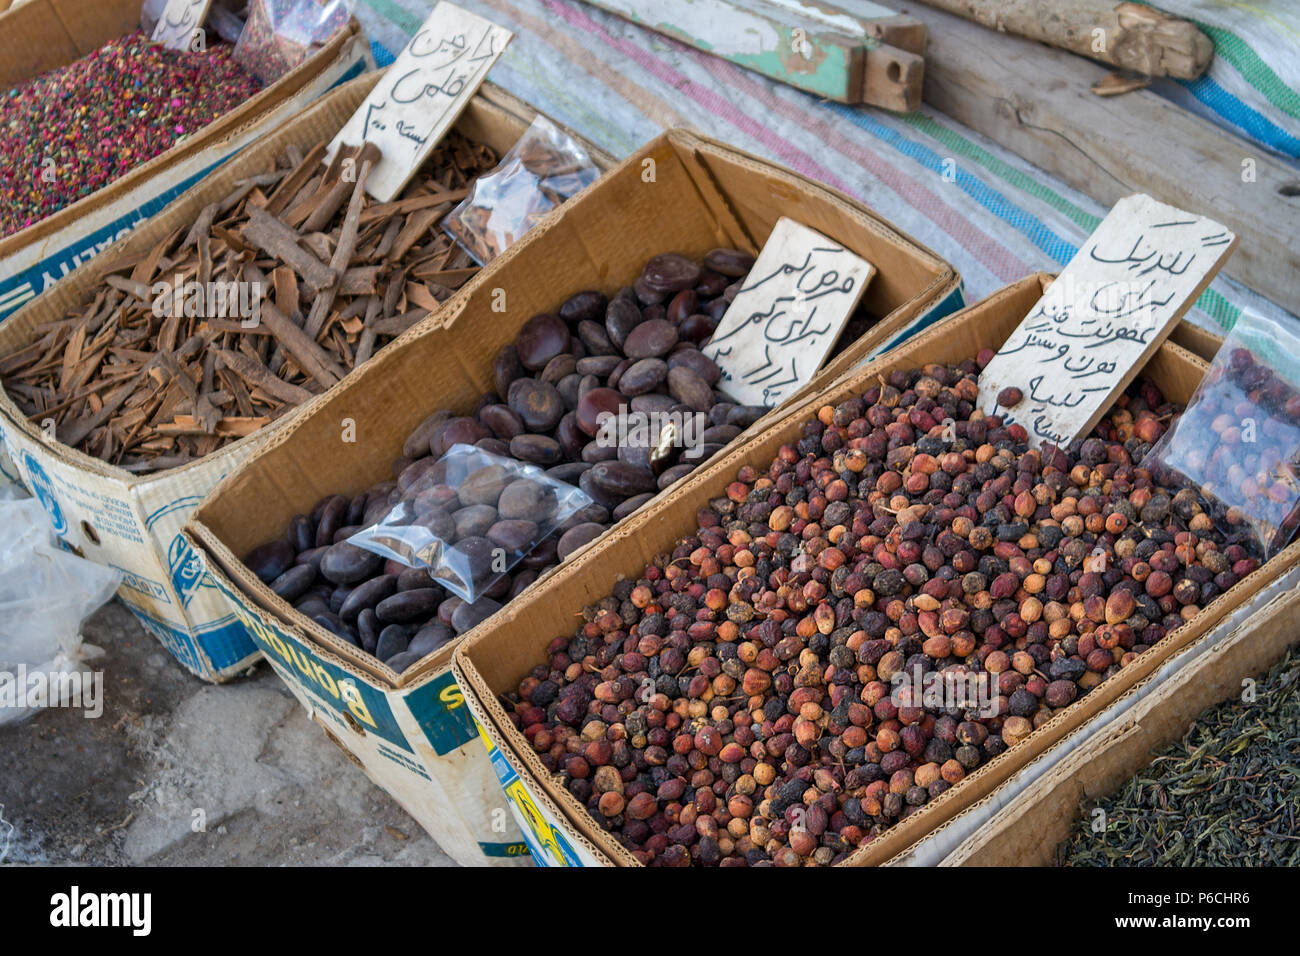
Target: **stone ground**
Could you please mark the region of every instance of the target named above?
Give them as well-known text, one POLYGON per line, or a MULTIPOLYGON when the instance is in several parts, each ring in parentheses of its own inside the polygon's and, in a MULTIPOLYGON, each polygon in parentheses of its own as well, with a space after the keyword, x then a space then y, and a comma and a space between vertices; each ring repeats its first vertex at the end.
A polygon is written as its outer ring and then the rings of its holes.
POLYGON ((95 613, 82 628, 86 641, 106 651, 90 665, 104 673, 104 711, 98 719, 88 719, 78 710, 46 709, 22 723, 0 726, 0 859, 4 864, 195 865, 452 865, 452 861, 389 796, 371 783, 324 735, 267 666, 257 667, 251 676, 219 688, 192 678, 116 599, 95 613))

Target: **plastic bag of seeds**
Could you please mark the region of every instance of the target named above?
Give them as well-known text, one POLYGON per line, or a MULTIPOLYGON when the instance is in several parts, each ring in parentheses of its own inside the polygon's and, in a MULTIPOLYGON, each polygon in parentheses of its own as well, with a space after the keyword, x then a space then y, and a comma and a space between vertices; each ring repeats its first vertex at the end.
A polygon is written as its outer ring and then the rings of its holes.
POLYGON ((584 491, 547 476, 541 468, 458 442, 441 458, 418 461, 401 479, 402 497, 381 520, 349 537, 349 543, 411 567, 428 567, 433 578, 452 592, 471 603, 575 513, 593 501, 584 491))
POLYGON ((443 228, 482 266, 516 242, 545 214, 598 179, 599 172, 584 149, 570 137, 562 133, 546 118, 539 116, 493 172, 478 179, 471 194, 444 219, 443 228))
POLYGON ((1156 443, 1140 464, 1162 483, 1193 488, 1205 504, 1210 520, 1231 539, 1269 559, 1290 542, 1300 522, 1300 330, 1246 311, 1232 328, 1182 416, 1156 443))
POLYGON ((316 46, 323 45, 336 30, 345 26, 352 12, 353 0, 250 0, 247 21, 236 45, 234 59, 265 83, 272 83, 305 61, 316 46))

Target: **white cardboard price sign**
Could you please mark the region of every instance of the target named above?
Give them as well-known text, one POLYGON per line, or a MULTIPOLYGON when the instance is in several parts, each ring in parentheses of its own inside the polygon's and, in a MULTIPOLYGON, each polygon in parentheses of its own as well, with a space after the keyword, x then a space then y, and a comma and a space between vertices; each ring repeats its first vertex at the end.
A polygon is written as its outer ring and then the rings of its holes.
POLYGON ((876 271, 872 264, 819 233, 783 216, 777 223, 742 286, 704 351, 722 370, 719 389, 740 404, 777 406, 810 380, 823 363, 876 271))
POLYGON ((440 2, 351 118, 329 144, 325 161, 330 162, 341 145, 359 145, 364 141, 374 143, 383 153, 366 183, 366 191, 383 203, 395 198, 463 110, 513 36, 512 32, 446 1, 440 2))
POLYGON ((1110 404, 1111 397, 1125 388, 1212 279, 1235 245, 1237 236, 1221 225, 1139 194, 1120 199, 979 376, 979 408, 1025 426, 1032 447, 1050 444, 1064 448, 1094 427, 1110 404), (1022 400, 1010 409, 996 404, 1000 391, 1011 387, 1021 390, 1022 400))
POLYGON ((155 26, 151 39, 169 49, 181 51, 189 50, 195 31, 200 29, 207 15, 211 0, 168 0, 155 26))

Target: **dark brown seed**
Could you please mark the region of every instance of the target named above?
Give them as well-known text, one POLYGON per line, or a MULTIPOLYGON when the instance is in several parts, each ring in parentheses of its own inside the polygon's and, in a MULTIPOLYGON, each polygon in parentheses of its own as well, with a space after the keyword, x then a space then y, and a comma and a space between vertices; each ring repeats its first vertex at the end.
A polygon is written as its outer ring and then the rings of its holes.
POLYGON ((694 371, 683 365, 669 370, 667 376, 669 392, 674 398, 698 412, 707 412, 714 402, 714 398, 711 387, 694 371))
POLYGON ((555 432, 555 437, 563 449, 567 457, 574 459, 579 457, 582 449, 589 440, 589 436, 582 432, 577 423, 576 411, 567 413, 561 420, 555 432))
POLYGON ((696 292, 703 298, 712 298, 721 295, 730 282, 730 278, 714 271, 706 269, 702 274, 695 288, 696 292))
POLYGON ((532 379, 518 379, 511 387, 508 400, 509 406, 520 418, 528 430, 534 432, 548 432, 554 429, 566 411, 564 400, 553 385, 532 379))
POLYGON ((648 393, 632 398, 629 404, 631 411, 640 415, 650 416, 670 412, 678 403, 670 396, 659 393, 648 393))
POLYGON ((694 470, 695 464, 687 463, 672 466, 663 471, 659 476, 657 481, 657 485, 660 490, 666 489, 671 485, 684 477, 694 470))
POLYGON ((480 421, 498 438, 508 441, 524 432, 525 428, 522 419, 508 406, 500 404, 493 404, 485 407, 479 411, 478 416, 480 421))
POLYGON ((294 565, 286 570, 270 583, 271 590, 287 602, 291 603, 297 600, 308 591, 317 579, 317 570, 310 565, 294 565))
POLYGON ((396 575, 396 591, 402 591, 413 590, 418 588, 436 586, 426 566, 405 568, 396 575))
POLYGON ((403 455, 413 459, 429 453, 429 440, 437 427, 452 416, 450 411, 443 409, 432 414, 418 425, 411 433, 405 442, 402 451, 403 455))
POLYGON ((596 464, 591 471, 591 478, 607 495, 617 497, 620 501, 625 498, 656 489, 656 479, 651 471, 618 461, 607 461, 596 464))
POLYGON ((601 379, 607 378, 624 359, 619 355, 593 355, 577 361, 575 370, 582 375, 593 375, 601 379))
POLYGON ((678 342, 678 333, 673 325, 662 319, 652 319, 643 322, 634 328, 624 342, 623 350, 630 359, 637 360, 653 357, 662 357, 667 355, 678 342))
MULTIPOLYGON (((495 508, 489 504, 477 504, 461 508, 451 516, 454 521, 454 537, 458 540, 466 538, 485 535, 487 531, 498 519, 498 514, 495 508)), ((448 541, 449 535, 438 535, 448 541)))
POLYGON ((591 467, 590 463, 578 461, 562 464, 546 470, 547 476, 566 484, 576 486, 580 475, 591 467))
POLYGON ((558 546, 559 561, 566 561, 575 552, 601 535, 605 531, 605 526, 601 524, 588 522, 575 526, 561 536, 558 546))
POLYGON ((576 370, 577 359, 569 351, 553 357, 538 376, 538 380, 555 385, 569 374, 573 374, 576 370))
POLYGON ((519 360, 525 368, 536 371, 542 369, 555 356, 568 350, 570 342, 570 334, 563 320, 554 314, 542 313, 532 317, 523 325, 516 339, 515 345, 519 360))
POLYGON ((598 321, 603 317, 608 301, 602 292, 589 290, 576 293, 563 303, 558 311, 560 316, 572 326, 582 321, 598 321))
POLYGON ((422 626, 411 639, 408 651, 421 657, 429 654, 453 640, 455 636, 454 632, 448 627, 440 622, 435 622, 422 626))
POLYGON ((997 396, 997 403, 1004 407, 1010 408, 1019 404, 1023 398, 1023 393, 1019 388, 1013 387, 1006 387, 999 392, 997 396))
POLYGON ((619 410, 627 401, 619 391, 607 388, 595 388, 584 395, 580 401, 576 413, 576 422, 581 431, 590 436, 595 436, 599 432, 603 414, 618 414, 619 410))
POLYGON ((333 544, 334 535, 341 526, 347 510, 347 499, 340 495, 334 495, 325 500, 324 507, 320 509, 316 532, 315 545, 319 547, 333 544))
POLYGON ((578 334, 589 355, 615 355, 617 349, 611 341, 603 325, 594 321, 586 320, 578 324, 578 334))
POLYGON ((319 567, 320 574, 328 580, 336 584, 353 584, 374 576, 383 565, 384 559, 379 555, 347 542, 341 542, 328 547, 322 555, 319 567))
POLYGON ((616 297, 609 305, 605 314, 605 327, 611 342, 621 350, 628 335, 642 320, 642 314, 635 302, 627 298, 616 297))
POLYGON ((689 316, 696 312, 698 303, 698 294, 692 289, 686 289, 675 294, 668 304, 665 315, 665 319, 675 326, 680 324, 689 316))
POLYGON ((660 358, 646 358, 638 361, 625 371, 619 382, 620 390, 625 395, 634 396, 652 391, 664 381, 668 374, 668 365, 660 358))
POLYGON ((362 610, 374 606, 394 593, 398 585, 398 577, 391 575, 382 575, 361 583, 352 590, 337 612, 340 618, 347 621, 356 619, 362 610))
POLYGON ((611 511, 627 496, 612 495, 603 488, 593 481, 593 472, 595 465, 579 476, 578 486, 584 492, 597 504, 602 506, 611 511))
POLYGON ((430 441, 430 451, 434 458, 441 458, 454 444, 474 444, 483 438, 490 437, 491 433, 486 426, 475 419, 466 417, 459 417, 448 420, 436 429, 430 441))
POLYGON ((620 521, 632 514, 655 497, 655 492, 647 492, 627 499, 614 509, 611 518, 616 522, 620 521))
POLYGON ((543 485, 529 478, 521 478, 509 484, 502 493, 498 502, 498 511, 502 519, 528 519, 536 521, 545 521, 549 518, 554 506, 553 492, 543 485))
POLYGON ((717 385, 722 373, 715 362, 701 351, 697 349, 684 349, 677 347, 668 358, 668 368, 678 368, 684 365, 710 385, 717 385))
POLYGON ((712 250, 705 255, 704 262, 706 268, 730 278, 739 278, 745 276, 752 267, 755 261, 753 256, 742 251, 731 249, 718 248, 712 250))
POLYGON ((698 344, 706 343, 716 330, 720 320, 708 314, 698 313, 687 317, 678 327, 679 334, 681 339, 698 344))
POLYGON ((501 608, 501 604, 495 600, 485 597, 480 597, 474 603, 463 602, 456 608, 452 615, 451 620, 452 625, 458 634, 462 634, 470 630, 490 617, 501 608))
POLYGON ((649 285, 643 277, 638 277, 634 282, 632 287, 635 293, 635 299, 640 305, 645 306, 657 305, 663 302, 669 293, 655 289, 649 285))
POLYGON ((543 435, 520 435, 509 442, 509 453, 519 459, 546 467, 559 463, 563 457, 563 451, 558 441, 543 435))
POLYGON ((584 446, 581 455, 581 460, 592 465, 604 461, 610 461, 616 459, 618 455, 618 447, 616 443, 606 443, 597 439, 589 442, 584 446))
POLYGON ((486 536, 494 544, 508 552, 528 552, 539 538, 539 528, 535 522, 524 519, 509 519, 499 521, 490 528, 486 536))
POLYGON ((699 265, 687 257, 673 253, 667 253, 656 256, 646 263, 641 277, 648 288, 666 294, 693 288, 699 280, 701 272, 699 265))
POLYGON ((485 504, 494 506, 505 487, 514 477, 505 466, 500 464, 491 464, 475 470, 467 475, 456 490, 462 507, 485 504))
POLYGON ((525 374, 525 370, 519 361, 517 351, 514 345, 506 345, 501 348, 494 361, 493 378, 495 390, 501 396, 506 395, 510 385, 514 380, 525 374))
POLYGON ((295 563, 294 549, 285 540, 276 540, 257 547, 247 554, 244 559, 245 564, 263 583, 271 583, 295 563))
MULTIPOLYGON (((315 529, 311 519, 305 515, 296 515, 291 519, 287 536, 294 551, 301 552, 314 547, 315 529)), ((359 496, 360 499, 364 501, 364 496, 359 496)), ((348 514, 351 515, 351 507, 348 514)), ((359 517, 357 523, 361 523, 359 517)))
POLYGON ((726 424, 735 425, 743 429, 747 428, 765 415, 770 410, 764 406, 752 405, 734 407, 727 415, 726 424))

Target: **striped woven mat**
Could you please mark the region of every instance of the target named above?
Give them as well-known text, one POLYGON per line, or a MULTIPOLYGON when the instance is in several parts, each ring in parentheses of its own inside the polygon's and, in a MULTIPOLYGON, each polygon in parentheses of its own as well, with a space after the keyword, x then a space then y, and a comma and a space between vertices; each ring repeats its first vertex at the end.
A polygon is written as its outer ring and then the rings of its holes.
MULTIPOLYGON (((457 0, 459 4, 512 30, 517 36, 491 74, 493 81, 617 156, 627 155, 667 126, 687 125, 785 165, 859 199, 953 264, 964 279, 967 301, 974 301, 1035 270, 1059 271, 1105 214, 1105 207, 930 107, 905 115, 826 102, 626 22, 577 0, 457 0)), ((1179 0, 1159 4, 1171 12, 1188 11, 1214 34, 1222 61, 1204 79, 1179 89, 1206 109, 1205 101, 1261 104, 1276 99, 1289 107, 1291 123, 1284 123, 1272 109, 1273 142, 1294 144, 1297 77, 1275 71, 1253 48, 1222 26, 1225 8, 1245 5, 1207 0, 1179 0)), ((357 15, 368 30, 377 61, 385 66, 427 16, 433 0, 358 0, 357 15)), ((1278 318, 1288 314, 1231 279, 1219 277, 1189 315, 1205 328, 1228 329, 1245 308, 1278 318)), ((1300 69, 1293 56, 1287 65, 1291 74, 1300 69)))

